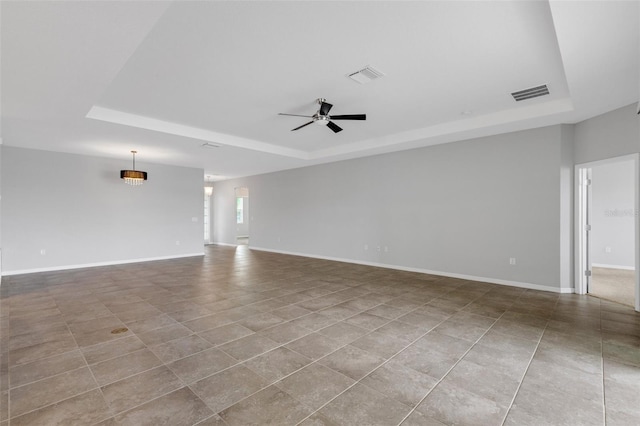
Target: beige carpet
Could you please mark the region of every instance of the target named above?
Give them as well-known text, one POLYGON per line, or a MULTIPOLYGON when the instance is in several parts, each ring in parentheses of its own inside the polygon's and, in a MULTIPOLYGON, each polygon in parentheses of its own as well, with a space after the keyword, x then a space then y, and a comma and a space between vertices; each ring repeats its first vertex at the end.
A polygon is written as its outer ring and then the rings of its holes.
POLYGON ((594 296, 625 305, 633 307, 635 299, 635 290, 634 285, 635 271, 631 270, 615 269, 610 268, 592 267, 592 274, 591 287, 589 293, 594 296))

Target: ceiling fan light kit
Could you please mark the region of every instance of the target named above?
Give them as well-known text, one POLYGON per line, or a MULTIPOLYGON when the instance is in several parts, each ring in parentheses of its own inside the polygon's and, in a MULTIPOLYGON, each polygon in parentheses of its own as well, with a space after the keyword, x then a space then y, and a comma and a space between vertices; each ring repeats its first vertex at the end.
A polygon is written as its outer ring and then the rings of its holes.
POLYGON ((326 99, 322 98, 318 98, 316 101, 320 106, 318 110, 314 115, 310 116, 301 115, 297 114, 279 113, 279 115, 311 118, 312 120, 291 130, 295 131, 314 123, 318 125, 324 125, 331 129, 335 134, 343 130, 343 129, 331 121, 334 120, 366 120, 366 114, 361 114, 339 115, 330 116, 329 113, 333 105, 326 102, 326 99))

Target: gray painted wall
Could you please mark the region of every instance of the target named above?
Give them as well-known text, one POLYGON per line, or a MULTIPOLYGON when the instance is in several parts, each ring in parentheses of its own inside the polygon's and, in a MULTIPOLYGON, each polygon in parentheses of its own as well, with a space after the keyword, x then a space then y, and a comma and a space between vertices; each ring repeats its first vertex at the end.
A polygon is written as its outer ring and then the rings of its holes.
POLYGON ((632 104, 579 123, 575 125, 575 147, 574 158, 575 164, 579 164, 627 155, 640 152, 640 117, 636 113, 637 104, 632 104))
POLYGON ((635 212, 634 199, 634 161, 625 161, 611 164, 599 165, 592 168, 592 193, 593 197, 592 206, 592 236, 591 255, 593 264, 617 266, 634 268, 634 232, 635 228, 634 217, 635 212), (610 252, 606 252, 606 248, 610 248, 610 252))
POLYGON ((2 240, 4 273, 103 263, 131 261, 138 259, 173 257, 203 253, 202 202, 203 169, 137 163, 137 168, 149 172, 149 179, 143 186, 133 187, 125 184, 119 177, 119 170, 130 167, 130 161, 24 149, 3 146, 1 162, 2 182, 2 240), (46 249, 46 254, 41 256, 41 249, 46 249))
POLYGON ((2 150, 3 152, 2 145, 2 140, 0 137, 0 286, 2 282, 2 267, 3 269, 2 262, 2 167, 2 150))
POLYGON ((215 183, 214 200, 214 241, 231 244, 235 242, 234 187, 248 186, 251 196, 251 246, 265 249, 432 271, 530 284, 551 288, 570 287, 561 271, 561 256, 570 256, 570 234, 562 242, 561 231, 570 233, 571 213, 570 201, 561 207, 561 199, 571 192, 571 176, 567 171, 572 167, 571 129, 565 126, 549 127, 310 167, 215 183), (511 257, 516 257, 517 265, 508 265, 511 257))

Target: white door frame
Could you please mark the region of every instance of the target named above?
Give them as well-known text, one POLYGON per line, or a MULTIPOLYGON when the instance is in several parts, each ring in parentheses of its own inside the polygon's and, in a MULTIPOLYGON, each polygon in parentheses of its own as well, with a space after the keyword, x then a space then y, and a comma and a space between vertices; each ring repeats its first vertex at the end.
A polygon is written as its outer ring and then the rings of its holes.
POLYGON ((640 197, 640 154, 636 153, 628 155, 597 161, 579 164, 575 164, 574 175, 574 206, 575 210, 574 217, 574 235, 575 249, 574 253, 575 277, 575 294, 587 294, 588 277, 584 274, 590 266, 586 264, 588 257, 588 249, 583 226, 588 225, 586 215, 585 183, 584 181, 592 167, 600 165, 616 163, 622 161, 633 160, 635 172, 634 192, 635 220, 635 310, 640 311, 640 197))
POLYGON ((575 234, 576 242, 575 275, 576 279, 575 292, 579 294, 587 294, 588 292, 591 280, 591 267, 590 258, 591 246, 589 237, 591 230, 591 221, 590 214, 592 205, 591 202, 591 170, 592 164, 576 166, 575 173, 575 198, 576 204, 575 213, 575 234))

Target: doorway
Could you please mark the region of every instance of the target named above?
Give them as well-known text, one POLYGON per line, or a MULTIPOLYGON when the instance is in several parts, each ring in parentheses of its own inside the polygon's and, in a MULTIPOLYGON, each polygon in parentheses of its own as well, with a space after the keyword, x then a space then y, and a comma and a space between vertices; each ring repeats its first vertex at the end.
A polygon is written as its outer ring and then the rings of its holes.
POLYGON ((236 226, 236 245, 249 245, 249 221, 249 189, 245 187, 237 187, 235 190, 236 226))
POLYGON ((638 154, 576 165, 575 187, 576 199, 576 283, 575 288, 577 294, 588 294, 603 299, 630 306, 640 312, 640 274, 638 273, 640 237, 640 226, 638 213, 639 193, 638 172, 639 165, 638 154))

